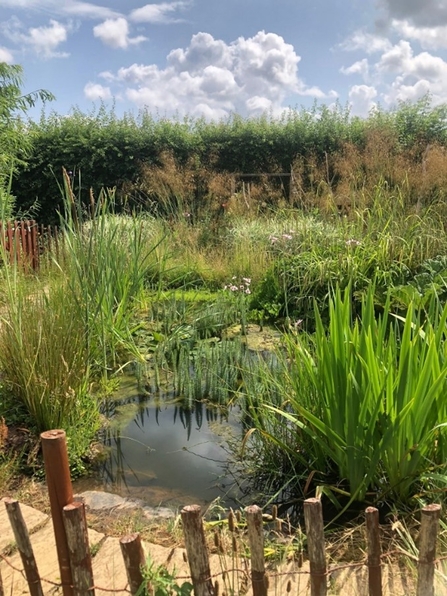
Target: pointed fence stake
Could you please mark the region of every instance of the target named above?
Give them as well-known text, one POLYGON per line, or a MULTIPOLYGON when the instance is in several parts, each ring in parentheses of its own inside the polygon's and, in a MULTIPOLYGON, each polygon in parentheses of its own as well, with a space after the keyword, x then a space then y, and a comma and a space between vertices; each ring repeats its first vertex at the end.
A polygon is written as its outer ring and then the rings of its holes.
POLYGON ((37 566, 28 531, 21 510, 19 502, 11 497, 4 500, 7 512, 21 558, 24 570, 31 596, 43 596, 42 588, 37 566))
POLYGON ((67 505, 63 509, 63 517, 69 551, 70 561, 73 583, 73 588, 74 596, 94 596, 95 593, 90 549, 89 545, 87 524, 85 514, 85 507, 83 502, 75 502, 67 505))
POLYGON ((382 581, 381 558, 380 528, 379 521, 379 512, 377 508, 372 507, 368 507, 365 512, 366 518, 366 525, 368 552, 368 557, 367 561, 368 571, 369 596, 382 596, 382 581))
POLYGON ((47 485, 49 497, 60 571, 63 594, 65 596, 73 596, 72 577, 70 563, 70 558, 63 518, 63 507, 73 502, 73 494, 69 466, 66 442, 66 434, 64 430, 51 430, 41 433, 41 438, 47 485))
POLYGON ((142 573, 142 568, 145 564, 145 557, 141 541, 140 534, 135 533, 122 537, 120 540, 120 546, 124 561, 129 585, 130 592, 133 596, 138 593, 144 581, 142 573))
POLYGON ((215 592, 211 578, 209 556, 201 516, 201 509, 199 505, 192 505, 184 507, 181 511, 181 516, 187 556, 191 573, 192 582, 195 596, 214 596, 215 592))
POLYGON ((262 516, 262 510, 258 505, 253 505, 245 508, 248 532, 248 536, 250 547, 251 569, 251 576, 253 596, 267 596, 267 580, 265 570, 264 547, 263 521, 262 516))
POLYGON ((304 501, 304 515, 310 567, 311 596, 326 596, 327 592, 327 573, 324 534, 324 529, 321 499, 311 498, 304 501))
POLYGON ((417 596, 434 596, 434 578, 436 551, 437 536, 439 527, 439 522, 441 510, 441 505, 437 504, 431 504, 423 508, 421 512, 421 525, 419 537, 419 554, 418 571, 417 596))

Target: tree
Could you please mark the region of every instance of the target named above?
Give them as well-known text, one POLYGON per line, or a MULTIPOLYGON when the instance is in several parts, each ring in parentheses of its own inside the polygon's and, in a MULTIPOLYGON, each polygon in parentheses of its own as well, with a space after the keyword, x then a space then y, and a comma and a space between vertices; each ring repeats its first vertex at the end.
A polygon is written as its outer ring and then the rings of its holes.
POLYGON ((23 84, 23 68, 19 65, 10 65, 0 61, 0 218, 10 217, 14 200, 10 193, 12 177, 16 164, 24 162, 31 145, 31 139, 27 131, 27 125, 23 118, 29 108, 35 106, 38 101, 52 101, 55 97, 48 91, 41 89, 23 95, 21 88, 23 84))

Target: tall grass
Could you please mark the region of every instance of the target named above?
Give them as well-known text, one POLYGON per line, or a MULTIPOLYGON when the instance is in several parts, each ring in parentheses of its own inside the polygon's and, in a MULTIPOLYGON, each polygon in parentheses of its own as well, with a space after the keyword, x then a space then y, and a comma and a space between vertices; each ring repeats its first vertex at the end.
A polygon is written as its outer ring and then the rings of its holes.
POLYGON ((32 285, 14 265, 2 267, 2 278, 6 300, 0 316, 0 366, 2 373, 5 410, 3 414, 8 424, 20 422, 8 407, 12 398, 25 414, 22 423, 33 432, 37 433, 56 428, 64 428, 67 433, 69 454, 74 474, 85 468, 81 460, 99 427, 99 414, 97 400, 90 392, 90 371, 85 339, 85 328, 66 284, 56 280, 50 285, 42 285, 35 278, 32 285))
POLYGON ((61 260, 55 263, 63 273, 67 281, 67 285, 83 325, 89 362, 98 371, 106 375, 108 370, 116 368, 128 354, 138 357, 132 335, 136 309, 143 298, 146 282, 154 267, 160 268, 155 252, 160 240, 157 236, 158 229, 152 225, 151 219, 125 216, 118 217, 113 215, 113 192, 102 191, 97 203, 92 203, 93 214, 91 218, 86 218, 72 193, 67 175, 64 171, 66 210, 62 223, 64 248, 61 260))
POLYGON ((99 410, 97 400, 91 395, 91 385, 99 376, 106 376, 130 356, 139 357, 132 335, 135 312, 143 295, 148 270, 155 265, 151 260, 156 243, 150 220, 127 217, 118 218, 111 215, 111 195, 102 194, 97 205, 92 204, 91 218, 85 218, 71 191, 69 176, 65 173, 66 202, 58 253, 46 264, 45 279, 26 277, 15 263, 9 264, 4 248, 0 248, 4 265, 1 270, 5 303, 1 313, 0 336, 0 365, 5 385, 11 393, 24 407, 29 417, 27 423, 38 432, 54 428, 64 428, 67 432, 71 454, 84 455, 99 426, 99 410))
POLYGON ((447 454, 443 424, 447 419, 447 405, 444 398, 447 383, 446 334, 447 306, 442 308, 433 301, 430 316, 426 317, 411 305, 404 320, 394 318, 387 302, 382 313, 377 317, 374 304, 374 288, 370 287, 362 303, 361 314, 357 320, 352 316, 350 288, 343 293, 338 290, 331 300, 329 328, 324 327, 320 314, 316 312, 316 333, 310 346, 307 337, 297 336, 288 343, 289 365, 282 378, 270 376, 268 381, 283 394, 281 406, 270 403, 253 403, 254 421, 266 453, 272 448, 279 449, 305 476, 317 471, 327 474, 326 483, 336 485, 341 482, 352 500, 364 501, 368 491, 372 491, 378 500, 391 496, 408 503, 416 488, 420 489, 423 478, 444 469, 447 454), (268 419, 281 420, 288 431, 278 436, 269 431, 278 427, 268 419), (308 469, 302 470, 307 461, 308 469))

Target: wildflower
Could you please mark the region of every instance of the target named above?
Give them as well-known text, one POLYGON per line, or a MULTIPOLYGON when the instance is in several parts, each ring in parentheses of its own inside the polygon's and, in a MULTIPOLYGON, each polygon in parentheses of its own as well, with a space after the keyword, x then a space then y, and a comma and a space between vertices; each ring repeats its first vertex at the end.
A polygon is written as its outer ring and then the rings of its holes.
POLYGON ((275 236, 271 235, 270 234, 269 239, 272 244, 275 244, 278 240, 279 239, 275 236))
POLYGON ((361 242, 355 239, 349 239, 346 241, 346 245, 349 246, 358 246, 362 243, 361 242))
POLYGON ((249 295, 250 293, 251 295, 251 292, 249 288, 246 288, 245 290, 245 294, 249 295))
POLYGON ((229 287, 230 291, 234 292, 238 291, 239 288, 238 287, 234 285, 230 285, 229 287))
POLYGON ((290 240, 294 237, 292 235, 288 234, 283 234, 282 237, 283 238, 286 240, 290 240))
POLYGON ((242 280, 246 285, 250 285, 251 283, 251 278, 242 278, 242 280))
POLYGON ((302 325, 303 321, 303 319, 299 319, 294 322, 294 326, 295 330, 299 330, 297 329, 302 325))

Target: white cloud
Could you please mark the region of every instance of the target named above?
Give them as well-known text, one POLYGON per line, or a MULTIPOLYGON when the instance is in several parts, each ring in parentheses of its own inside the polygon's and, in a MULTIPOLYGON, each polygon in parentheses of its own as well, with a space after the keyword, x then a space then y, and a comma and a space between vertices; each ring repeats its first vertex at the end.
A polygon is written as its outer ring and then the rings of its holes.
POLYGON ((16 44, 27 47, 41 57, 46 58, 67 58, 69 54, 57 50, 60 45, 67 41, 68 35, 72 28, 71 24, 65 25, 55 20, 51 19, 48 26, 32 27, 26 30, 23 25, 18 19, 14 17, 1 25, 3 34, 16 44))
POLYGON ((216 40, 208 33, 200 32, 194 35, 188 48, 184 49, 180 48, 171 51, 167 58, 168 65, 172 66, 176 71, 186 71, 190 70, 196 72, 211 64, 225 68, 230 68, 233 62, 233 58, 230 47, 223 40, 216 40))
POLYGON ((434 104, 447 103, 447 61, 444 54, 436 55, 432 50, 447 49, 447 0, 379 0, 378 5, 383 11, 376 23, 376 33, 373 34, 364 29, 358 30, 338 47, 344 50, 365 52, 370 58, 360 58, 350 66, 341 68, 340 72, 346 75, 361 75, 365 84, 352 87, 349 96, 358 113, 364 112, 380 98, 386 106, 401 101, 414 101, 429 93, 434 104), (414 48, 419 46, 423 49, 419 53, 414 48), (377 34, 380 29, 387 36, 377 34))
POLYGON ((411 60, 413 52, 410 43, 407 41, 401 40, 400 42, 385 52, 381 57, 377 65, 377 70, 389 73, 399 73, 408 68, 409 61, 411 60))
MULTIPOLYGON (((168 55, 165 69, 153 64, 133 64, 114 73, 107 71, 100 74, 101 78, 123 90, 127 98, 138 106, 145 106, 168 113, 176 112, 211 117, 221 117, 235 111, 254 113, 267 109, 275 112, 282 109, 285 98, 291 94, 305 95, 317 97, 329 97, 320 88, 307 86, 298 76, 298 66, 300 59, 293 47, 278 35, 261 31, 251 38, 239 38, 230 44, 214 39, 209 33, 199 33, 193 36, 188 47, 175 49, 168 55)), ((331 92, 329 96, 334 98, 335 93, 331 92)))
POLYGON ((191 3, 188 1, 177 0, 172 2, 164 2, 157 4, 149 4, 131 11, 129 17, 132 21, 139 22, 143 22, 155 24, 181 22, 182 20, 175 17, 174 15, 177 11, 181 11, 189 7, 191 3))
POLYGON ((391 47, 391 42, 386 38, 382 36, 372 34, 362 29, 356 31, 338 46, 343 50, 350 51, 363 50, 368 54, 372 54, 385 51, 391 47))
POLYGON ((426 51, 415 53, 411 43, 407 40, 400 40, 396 44, 391 45, 373 62, 363 59, 356 62, 349 67, 340 69, 343 74, 362 74, 367 83, 370 79, 373 83, 352 86, 349 92, 349 99, 354 115, 366 115, 374 106, 380 95, 385 105, 391 105, 401 101, 416 101, 429 92, 434 104, 447 103, 447 61, 426 51))
POLYGON ((119 12, 110 9, 110 8, 92 3, 79 0, 1 0, 2 7, 10 7, 16 10, 22 9, 27 11, 34 10, 57 16, 67 16, 83 18, 103 19, 121 16, 119 12))
POLYGON ((112 94, 110 88, 101 85, 96 83, 89 82, 85 85, 84 90, 84 94, 86 98, 92 101, 103 100, 108 100, 112 98, 112 94))
POLYGON ((129 37, 129 26, 127 20, 122 17, 115 19, 108 19, 102 23, 94 27, 93 30, 94 36, 100 39, 105 44, 113 48, 119 48, 124 49, 131 45, 135 45, 147 40, 147 38, 143 36, 138 36, 133 38, 129 37))
POLYGON ((6 48, 0 46, 0 62, 11 64, 15 61, 14 60, 12 53, 6 48))
POLYGON ((366 80, 369 74, 369 62, 365 57, 364 59, 357 61, 348 67, 342 67, 340 70, 341 73, 345 75, 360 75, 366 80))
POLYGON ((447 63, 438 56, 434 56, 426 51, 415 55, 409 41, 402 40, 387 52, 383 54, 377 65, 377 70, 386 74, 395 73, 404 80, 410 78, 417 80, 424 79, 432 82, 435 86, 441 83, 445 80, 447 85, 447 63))
POLYGON ((364 85, 353 85, 349 92, 349 103, 352 114, 356 116, 367 117, 370 111, 376 107, 377 103, 373 100, 377 99, 378 93, 375 87, 364 85))
POLYGON ((406 20, 399 21, 394 19, 391 24, 393 30, 395 30, 401 37, 418 41, 424 49, 428 49, 447 48, 447 25, 431 27, 416 27, 406 20))
POLYGON ((398 102, 405 102, 407 101, 414 102, 420 99, 429 93, 432 93, 433 99, 433 103, 444 103, 445 99, 445 93, 447 89, 444 89, 443 98, 433 93, 435 91, 429 81, 421 79, 412 85, 408 85, 404 83, 404 77, 397 77, 391 86, 389 90, 385 95, 385 100, 389 105, 398 102))

